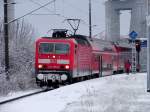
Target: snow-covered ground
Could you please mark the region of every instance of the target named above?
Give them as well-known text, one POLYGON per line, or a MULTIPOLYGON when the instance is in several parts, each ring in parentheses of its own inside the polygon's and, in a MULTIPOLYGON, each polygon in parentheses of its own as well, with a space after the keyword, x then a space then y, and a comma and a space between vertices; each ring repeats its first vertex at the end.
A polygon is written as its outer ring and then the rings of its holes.
POLYGON ((1 102, 12 99, 18 97, 23 96, 29 94, 31 94, 42 90, 40 89, 35 89, 33 90, 22 91, 16 92, 12 92, 10 93, 6 96, 0 96, 0 102, 1 102))
POLYGON ((129 75, 123 74, 112 76, 105 77, 91 80, 74 84, 67 86, 54 90, 37 95, 26 98, 0 106, 0 112, 149 112, 150 110, 150 93, 147 93, 147 86, 146 88, 147 80, 146 73, 139 73, 135 74, 131 74, 129 75))

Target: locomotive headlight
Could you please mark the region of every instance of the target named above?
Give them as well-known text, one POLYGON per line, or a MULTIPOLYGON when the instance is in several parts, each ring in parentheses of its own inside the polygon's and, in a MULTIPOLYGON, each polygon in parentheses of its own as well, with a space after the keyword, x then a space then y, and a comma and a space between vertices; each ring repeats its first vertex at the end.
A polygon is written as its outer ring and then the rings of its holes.
POLYGON ((67 79, 67 75, 66 74, 62 74, 61 76, 61 80, 64 81, 68 80, 67 79))
POLYGON ((56 56, 54 55, 51 57, 56 58, 56 56))
POLYGON ((38 65, 39 70, 40 69, 43 68, 43 65, 38 65))
POLYGON ((65 68, 68 69, 69 69, 69 65, 66 65, 65 68))

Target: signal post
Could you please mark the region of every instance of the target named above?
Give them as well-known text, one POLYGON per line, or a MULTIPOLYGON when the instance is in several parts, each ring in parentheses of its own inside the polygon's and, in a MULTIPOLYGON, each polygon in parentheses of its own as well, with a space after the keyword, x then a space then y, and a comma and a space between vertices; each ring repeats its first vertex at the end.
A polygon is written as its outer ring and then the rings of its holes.
POLYGON ((150 92, 150 0, 147 0, 147 92, 150 92))
POLYGON ((137 68, 136 59, 136 50, 137 52, 135 45, 135 40, 138 35, 135 31, 132 31, 129 35, 132 41, 132 63, 131 67, 132 69, 132 73, 136 73, 136 66, 137 68))
POLYGON ((135 40, 135 43, 137 55, 137 64, 136 69, 138 73, 140 70, 140 57, 141 45, 141 41, 139 40, 135 40))

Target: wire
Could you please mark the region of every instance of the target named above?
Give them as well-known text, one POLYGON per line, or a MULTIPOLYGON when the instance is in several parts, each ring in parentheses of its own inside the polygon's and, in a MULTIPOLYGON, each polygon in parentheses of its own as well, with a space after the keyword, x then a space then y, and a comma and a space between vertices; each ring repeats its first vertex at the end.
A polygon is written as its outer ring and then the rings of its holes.
MULTIPOLYGON (((73 7, 80 12, 84 13, 86 15, 89 13, 87 12, 86 12, 80 9, 81 8, 76 8, 73 4, 69 3, 68 3, 63 0, 63 5, 64 3, 64 2, 70 6, 73 7)), ((36 2, 33 0, 28 0, 31 2, 39 6, 41 6, 41 4, 37 2, 36 2)), ((69 18, 61 14, 56 14, 56 17, 57 16, 62 17, 66 19, 67 19, 69 18)), ((82 22, 85 24, 83 25, 87 24, 85 25, 89 26, 85 21, 81 19, 81 23, 82 22)), ((50 11, 50 9, 46 7, 44 7, 47 11, 51 12, 53 11, 50 11)), ((35 14, 36 15, 49 15, 47 14, 35 14)), ((55 14, 49 14, 51 15, 55 15, 55 14)), ((34 15, 34 14, 33 14, 33 15, 34 15)))
MULTIPOLYGON (((61 14, 50 14, 50 15, 56 15, 56 16, 63 17, 64 19, 68 19, 69 18, 61 14)), ((39 6, 43 6, 39 3, 32 0, 28 0, 31 1, 33 3, 39 6)), ((44 7, 48 12, 53 12, 48 8, 47 7, 44 7)), ((45 15, 45 14, 41 14, 41 15, 45 15)), ((36 15, 38 15, 37 13, 36 15)), ((48 15, 47 13, 46 15, 48 15)), ((40 14, 39 15, 40 15, 40 14)))
MULTIPOLYGON (((68 5, 66 6, 68 6, 77 10, 79 11, 77 12, 84 13, 84 15, 86 15, 90 14, 86 11, 84 11, 73 4, 71 4, 71 3, 67 1, 67 2, 64 3, 68 5)), ((90 25, 86 22, 82 20, 80 21, 83 22, 84 25, 88 26, 90 25)), ((100 19, 98 19, 96 14, 92 13, 92 14, 94 17, 95 18, 98 20, 100 19)), ((92 28, 95 29, 99 29, 96 27, 92 28)), ((98 1, 99 0, 97 0, 94 2, 98 1)), ((97 24, 96 26, 98 26, 97 24)), ((93 2, 93 1, 92 0, 92 2, 93 2)), ((101 1, 99 1, 99 2, 100 2, 101 1)))
MULTIPOLYGON (((53 12, 48 8, 44 6, 48 6, 47 5, 46 3, 43 7, 40 3, 33 1, 35 0, 28 0, 31 2, 41 7, 40 8, 40 9, 43 8, 47 10, 49 12, 53 12)), ((67 4, 69 4, 70 7, 72 7, 80 12, 84 13, 86 15, 89 13, 82 10, 83 9, 78 8, 72 4, 71 3, 66 3, 65 1, 63 0, 63 4, 64 2, 67 4)), ((30 14, 35 15, 54 15, 65 18, 66 19, 67 19, 69 18, 61 14, 31 14, 35 11, 31 11, 33 12, 30 12, 30 14)), ((55 5, 56 0, 52 0, 54 1, 51 1, 51 3, 54 3, 54 7, 55 9, 54 9, 56 13, 56 6, 55 7, 56 3, 55 5)), ((83 20, 81 20, 81 23, 83 23, 83 25, 89 26, 89 24, 88 24, 83 20)), ((97 27, 98 25, 95 25, 97 26, 92 28, 94 29, 99 29, 97 27)), ((38 10, 39 10, 39 9, 38 8, 38 10)), ((28 14, 29 14, 29 13, 28 12, 28 14)))
POLYGON ((43 13, 35 13, 30 15, 38 15, 36 16, 43 15, 55 15, 59 16, 61 14, 55 14, 43 13))
MULTIPOLYGON (((42 6, 40 3, 36 2, 33 0, 28 0, 31 2, 39 6, 42 6)), ((53 12, 51 11, 50 10, 50 9, 46 7, 43 8, 49 12, 53 12)))
MULTIPOLYGON (((43 15, 55 15, 59 16, 61 14, 56 14, 56 10, 55 13, 48 8, 46 7, 43 8, 49 12, 52 12, 54 14, 46 14, 48 13, 44 14, 46 13, 42 14, 40 13, 36 14, 38 13, 32 14, 30 15, 38 15, 36 16, 43 15)), ((28 0, 31 2, 35 4, 35 5, 42 6, 40 3, 36 2, 33 0, 28 0)))
POLYGON ((57 0, 52 0, 54 1, 51 1, 43 5, 38 8, 35 9, 24 15, 15 19, 8 22, 7 24, 11 23, 24 17, 31 14, 36 11, 52 3, 56 1, 57 0))
MULTIPOLYGON (((73 4, 71 4, 70 2, 67 1, 67 2, 64 3, 68 4, 67 6, 68 6, 75 9, 78 10, 80 13, 84 13, 84 15, 88 15, 90 13, 79 8, 73 4)), ((92 13, 92 15, 94 15, 96 17, 96 14, 92 13)), ((97 0, 95 1, 96 4, 96 1, 99 1, 97 0)), ((92 1, 93 2, 93 1, 92 1)), ((100 2, 100 1, 99 2, 100 2)))

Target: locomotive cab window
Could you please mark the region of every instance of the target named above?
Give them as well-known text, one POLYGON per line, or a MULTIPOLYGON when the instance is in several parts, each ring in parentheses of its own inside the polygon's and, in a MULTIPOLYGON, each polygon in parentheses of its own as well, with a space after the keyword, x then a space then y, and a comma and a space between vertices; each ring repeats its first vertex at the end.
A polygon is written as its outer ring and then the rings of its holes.
POLYGON ((52 43, 40 43, 39 50, 40 53, 44 53, 45 54, 49 53, 53 53, 54 49, 54 44, 52 43))
POLYGON ((56 43, 55 46, 55 53, 58 54, 68 54, 69 52, 69 45, 67 44, 56 43))
POLYGON ((55 43, 40 43, 39 50, 40 53, 46 54, 50 53, 63 54, 68 54, 69 52, 69 44, 55 43))

